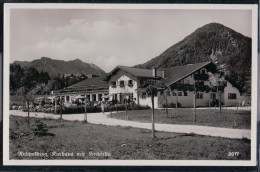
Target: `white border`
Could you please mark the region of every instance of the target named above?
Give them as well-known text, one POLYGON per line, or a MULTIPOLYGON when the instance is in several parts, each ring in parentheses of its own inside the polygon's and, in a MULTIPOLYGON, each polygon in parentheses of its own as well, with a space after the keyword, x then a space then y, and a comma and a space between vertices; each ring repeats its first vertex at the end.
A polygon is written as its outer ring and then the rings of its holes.
POLYGON ((256 143, 257 113, 257 69, 258 59, 257 53, 258 9, 258 4, 248 5, 241 5, 203 4, 161 4, 51 4, 45 3, 39 4, 25 3, 27 4, 15 3, 6 3, 4 6, 4 40, 3 77, 3 165, 64 165, 95 166, 95 165, 102 166, 123 166, 127 165, 132 166, 142 166, 146 165, 151 166, 257 166, 256 159, 256 143), (252 10, 252 85, 251 132, 251 160, 9 160, 9 87, 10 41, 10 8, 21 9, 196 9, 219 10, 223 9, 232 10, 252 10))

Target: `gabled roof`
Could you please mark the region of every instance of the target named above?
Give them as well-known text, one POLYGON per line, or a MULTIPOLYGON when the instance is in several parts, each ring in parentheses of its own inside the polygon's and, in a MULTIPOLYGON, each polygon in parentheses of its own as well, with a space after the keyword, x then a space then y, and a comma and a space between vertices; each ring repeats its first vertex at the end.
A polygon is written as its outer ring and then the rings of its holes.
MULTIPOLYGON (((123 70, 133 75, 133 76, 140 77, 150 78, 154 78, 153 74, 153 70, 151 69, 147 69, 137 68, 122 66, 118 66, 116 67, 107 75, 106 80, 109 80, 113 74, 114 75, 117 71, 122 70, 123 70)), ((160 77, 162 76, 162 71, 158 70, 157 71, 157 76, 160 77)))
POLYGON ((106 81, 105 82, 103 77, 92 77, 94 78, 89 78, 87 79, 72 85, 67 88, 70 89, 84 89, 82 88, 92 89, 107 88, 108 90, 108 86, 109 87, 107 82, 106 81))
POLYGON ((205 62, 201 63, 191 64, 186 65, 173 67, 161 69, 159 70, 164 70, 165 74, 164 74, 165 76, 163 80, 161 81, 163 82, 167 85, 170 85, 184 78, 198 70, 210 64, 213 64, 210 62, 205 62))

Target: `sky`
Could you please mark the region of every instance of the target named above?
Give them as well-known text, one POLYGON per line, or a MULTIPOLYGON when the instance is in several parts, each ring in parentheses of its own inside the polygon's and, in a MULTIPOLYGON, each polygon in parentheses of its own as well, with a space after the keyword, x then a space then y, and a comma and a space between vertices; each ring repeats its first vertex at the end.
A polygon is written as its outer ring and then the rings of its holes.
POLYGON ((214 22, 222 24, 246 36, 251 37, 252 26, 251 11, 247 10, 189 10, 167 9, 169 10, 149 9, 119 10, 103 9, 11 9, 10 26, 10 58, 11 62, 16 60, 23 61, 30 61, 44 57, 49 57, 54 59, 67 60, 79 59, 88 63, 93 63, 101 68, 106 72, 109 72, 118 65, 131 66, 143 63, 159 55, 168 48, 181 40, 199 28, 206 24, 214 22))

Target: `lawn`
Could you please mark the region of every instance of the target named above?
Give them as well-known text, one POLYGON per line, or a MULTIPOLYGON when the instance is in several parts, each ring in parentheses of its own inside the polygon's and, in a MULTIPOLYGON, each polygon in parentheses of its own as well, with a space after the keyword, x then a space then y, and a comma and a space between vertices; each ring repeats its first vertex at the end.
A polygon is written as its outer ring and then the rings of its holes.
POLYGON ((30 126, 27 128, 26 118, 22 117, 10 116, 10 158, 13 159, 119 159, 124 160, 137 159, 150 160, 154 159, 163 160, 242 160, 250 160, 250 140, 244 139, 231 139, 216 137, 203 136, 191 134, 181 134, 160 132, 156 132, 156 139, 151 139, 151 131, 143 129, 119 127, 120 126, 115 127, 99 125, 89 124, 77 121, 71 121, 48 119, 39 119, 46 124, 50 132, 56 136, 46 135, 48 136, 35 136, 32 129, 34 128, 36 119, 34 118, 30 118, 30 126), (42 153, 43 157, 29 156, 25 156, 26 151, 28 153, 38 152, 42 153), (227 156, 231 152, 239 152, 239 156, 227 156), (63 153, 73 153, 73 156, 59 156, 63 153), (56 156, 52 156, 53 152, 57 152, 56 156), (19 152, 23 152, 22 156, 20 156, 19 152), (85 156, 81 154, 85 152, 85 156))
MULTIPOLYGON (((184 109, 178 108, 180 109, 168 109, 169 115, 171 117, 166 117, 166 111, 163 109, 158 110, 157 108, 155 111, 155 122, 158 123, 174 124, 195 125, 209 126, 229 128, 250 129, 251 127, 251 111, 239 110, 222 110, 222 113, 219 113, 219 109, 196 109, 196 123, 193 122, 193 109, 184 109)), ((151 110, 136 110, 127 112, 128 120, 134 121, 145 122, 151 122, 151 110)), ((112 118, 122 119, 126 119, 126 112, 122 112, 116 113, 115 111, 112 115, 112 118)))

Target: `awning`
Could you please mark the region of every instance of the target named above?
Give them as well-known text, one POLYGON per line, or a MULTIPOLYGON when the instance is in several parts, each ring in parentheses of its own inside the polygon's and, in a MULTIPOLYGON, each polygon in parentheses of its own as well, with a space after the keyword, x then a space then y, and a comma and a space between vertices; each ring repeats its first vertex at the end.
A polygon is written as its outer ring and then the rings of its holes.
POLYGON ((52 97, 48 97, 46 98, 52 100, 55 99, 55 96, 50 96, 52 97))
POLYGON ((86 97, 80 95, 79 96, 75 96, 74 99, 82 99, 86 97))
POLYGON ((111 94, 107 94, 109 95, 104 95, 100 98, 108 98, 114 96, 111 94))

